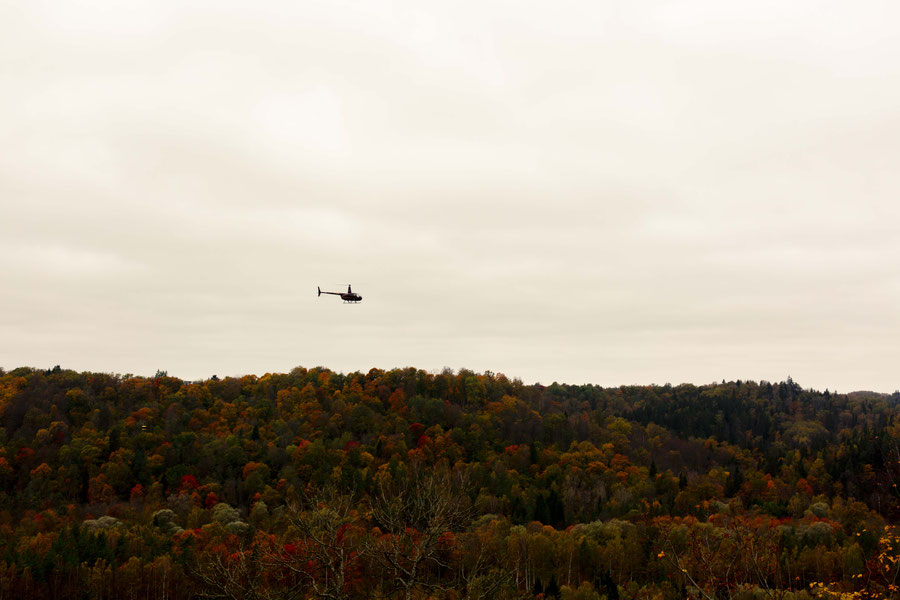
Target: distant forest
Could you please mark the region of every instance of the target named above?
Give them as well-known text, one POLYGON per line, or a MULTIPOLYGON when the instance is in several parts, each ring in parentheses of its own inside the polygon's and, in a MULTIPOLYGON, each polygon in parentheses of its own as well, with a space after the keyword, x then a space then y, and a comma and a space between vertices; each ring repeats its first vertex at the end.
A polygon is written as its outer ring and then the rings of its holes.
POLYGON ((160 372, 150 378, 55 369, 0 369, 0 598, 189 599, 515 599, 778 600, 899 598, 900 552, 900 394, 822 392, 805 389, 790 379, 780 383, 736 381, 705 385, 599 387, 592 385, 528 385, 500 374, 446 370, 438 375, 413 368, 340 374, 324 368, 297 368, 289 373, 187 382, 160 372))

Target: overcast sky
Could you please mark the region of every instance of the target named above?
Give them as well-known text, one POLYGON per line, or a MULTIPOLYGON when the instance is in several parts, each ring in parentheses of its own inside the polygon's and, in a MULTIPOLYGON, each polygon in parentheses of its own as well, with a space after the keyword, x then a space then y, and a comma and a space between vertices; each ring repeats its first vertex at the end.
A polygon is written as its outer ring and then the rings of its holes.
POLYGON ((900 2, 885 1, 771 0, 471 1, 269 1, 13 0, 0 5, 0 364, 153 375, 158 368, 185 379, 285 371, 299 365, 346 371, 401 367, 489 370, 534 383, 656 384, 741 379, 794 380, 806 388, 893 392, 900 381, 900 2), (350 282, 365 300, 357 306, 316 294, 316 286, 337 291, 350 282))

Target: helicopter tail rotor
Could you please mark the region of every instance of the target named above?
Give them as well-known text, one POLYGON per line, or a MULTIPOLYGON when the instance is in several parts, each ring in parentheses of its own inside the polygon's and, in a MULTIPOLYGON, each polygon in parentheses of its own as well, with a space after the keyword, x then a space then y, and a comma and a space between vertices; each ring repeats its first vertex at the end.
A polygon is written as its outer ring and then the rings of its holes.
POLYGON ((319 298, 320 297, 322 292, 321 291, 320 287, 317 286, 318 294, 319 298))

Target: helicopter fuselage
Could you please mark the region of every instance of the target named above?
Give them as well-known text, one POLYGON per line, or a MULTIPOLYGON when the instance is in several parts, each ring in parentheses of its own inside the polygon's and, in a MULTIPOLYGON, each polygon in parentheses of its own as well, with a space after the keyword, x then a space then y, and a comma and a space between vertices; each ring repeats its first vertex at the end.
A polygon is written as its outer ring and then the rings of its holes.
POLYGON ((348 285, 348 290, 346 293, 336 292, 323 291, 318 287, 318 295, 320 296, 323 294, 333 295, 337 295, 341 297, 344 302, 349 303, 358 303, 362 301, 362 296, 356 293, 353 293, 351 286, 348 285))

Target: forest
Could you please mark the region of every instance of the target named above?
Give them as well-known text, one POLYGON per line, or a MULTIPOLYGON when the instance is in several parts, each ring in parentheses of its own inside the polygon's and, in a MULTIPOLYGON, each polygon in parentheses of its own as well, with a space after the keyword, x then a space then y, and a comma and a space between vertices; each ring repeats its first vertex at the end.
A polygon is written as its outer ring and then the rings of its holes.
POLYGON ((413 368, 346 373, 299 366, 288 373, 185 381, 160 372, 152 377, 22 367, 0 373, 0 598, 47 599, 381 599, 742 600, 899 599, 900 553, 900 394, 815 392, 792 381, 601 387, 593 385, 527 385, 498 373, 465 370, 432 373, 413 368))

